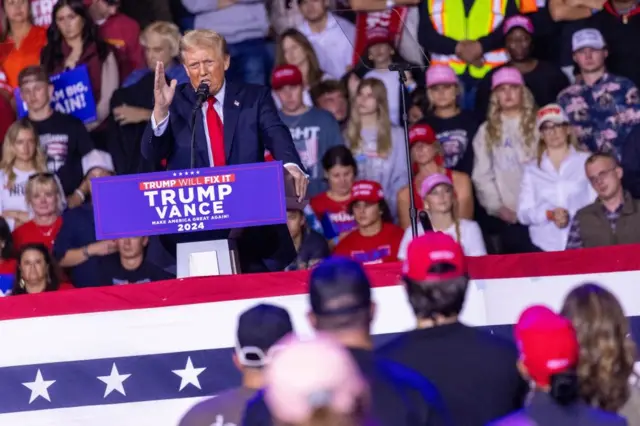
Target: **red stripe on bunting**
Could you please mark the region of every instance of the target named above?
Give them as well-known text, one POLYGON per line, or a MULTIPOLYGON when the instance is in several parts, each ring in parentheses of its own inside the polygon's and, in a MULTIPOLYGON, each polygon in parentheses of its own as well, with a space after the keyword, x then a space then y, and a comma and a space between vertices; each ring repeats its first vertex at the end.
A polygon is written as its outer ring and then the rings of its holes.
MULTIPOLYGON (((0 298, 0 320, 59 315, 163 307, 182 305, 302 294, 306 293, 308 271, 194 278, 143 284, 84 289, 34 295, 0 298)), ((500 255, 469 258, 469 272, 473 279, 491 279, 569 275, 640 270, 640 258, 637 254, 640 249, 640 245, 629 245, 567 251, 552 253, 537 253, 521 255, 500 255)), ((374 286, 379 287, 397 285, 401 268, 399 263, 367 266, 367 270, 374 286)))

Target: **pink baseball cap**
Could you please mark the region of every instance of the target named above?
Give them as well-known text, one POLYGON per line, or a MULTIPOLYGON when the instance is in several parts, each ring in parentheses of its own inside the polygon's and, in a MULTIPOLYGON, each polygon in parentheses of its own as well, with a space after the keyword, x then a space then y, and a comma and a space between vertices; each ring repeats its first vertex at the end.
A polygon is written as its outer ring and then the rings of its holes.
POLYGON ((503 31, 505 35, 510 31, 515 28, 521 28, 530 34, 534 34, 534 28, 531 19, 525 16, 521 15, 516 15, 507 19, 504 23, 503 27, 503 31))
POLYGON ((516 68, 512 67, 504 67, 499 69, 493 74, 492 79, 492 90, 496 88, 501 85, 507 84, 524 86, 524 81, 522 75, 516 68))
POLYGON ((426 83, 427 87, 430 87, 441 84, 458 84, 458 78, 453 70, 450 66, 442 64, 436 64, 428 67, 426 73, 426 83))
POLYGON ((301 423, 310 418, 315 410, 326 407, 335 413, 350 414, 368 397, 368 388, 365 380, 348 351, 332 338, 318 333, 314 338, 308 339, 291 336, 284 338, 278 346, 265 370, 265 401, 274 417, 280 421, 287 423, 301 423))
POLYGON ((446 175, 438 173, 430 175, 424 179, 420 190, 420 194, 422 198, 423 198, 433 190, 437 186, 441 184, 446 184, 450 186, 454 186, 452 182, 446 175))

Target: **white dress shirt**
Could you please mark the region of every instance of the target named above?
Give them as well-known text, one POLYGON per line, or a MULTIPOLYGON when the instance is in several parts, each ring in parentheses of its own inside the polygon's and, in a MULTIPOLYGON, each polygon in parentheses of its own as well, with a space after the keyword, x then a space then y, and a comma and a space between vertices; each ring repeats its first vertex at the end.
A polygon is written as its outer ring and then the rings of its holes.
MULTIPOLYGON (((459 242, 463 249, 465 256, 482 256, 487 254, 482 232, 477 222, 465 219, 459 219, 460 231, 460 240, 459 242)), ((407 227, 400 244, 397 257, 401 260, 405 260, 407 255, 407 251, 409 243, 413 239, 411 227, 407 227)), ((442 231, 444 233, 457 240, 455 225, 451 225, 450 227, 442 231)), ((424 235, 424 229, 419 220, 417 228, 418 236, 424 235)))
MULTIPOLYGON (((213 107, 218 114, 224 126, 224 101, 226 85, 226 80, 219 91, 214 96, 217 101, 213 105, 213 107)), ((208 108, 208 102, 204 102, 202 106, 202 116, 205 133, 208 156, 210 165, 213 166, 213 156, 209 134, 207 130, 208 129, 206 116, 206 112, 208 108)), ((151 115, 151 119, 152 129, 156 137, 162 136, 168 127, 170 112, 167 116, 158 123, 156 123, 154 115, 151 115)), ((295 163, 285 163, 284 166, 288 168, 294 167, 301 171, 303 170, 295 163)))
POLYGON ((568 211, 571 219, 579 209, 595 201, 596 194, 586 176, 585 163, 590 154, 583 152, 579 152, 571 147, 570 153, 557 170, 550 161, 546 152, 542 156, 539 167, 536 159, 527 164, 524 169, 517 213, 519 222, 529 226, 529 232, 532 242, 541 249, 545 251, 561 251, 565 249, 569 231, 569 226, 562 229, 558 228, 553 221, 547 219, 547 211, 562 207, 568 211))
POLYGON ((321 69, 328 74, 341 78, 352 64, 353 60, 354 45, 356 32, 354 24, 338 16, 328 13, 327 23, 325 29, 319 33, 313 32, 305 20, 297 29, 305 35, 312 45, 317 56, 321 69))

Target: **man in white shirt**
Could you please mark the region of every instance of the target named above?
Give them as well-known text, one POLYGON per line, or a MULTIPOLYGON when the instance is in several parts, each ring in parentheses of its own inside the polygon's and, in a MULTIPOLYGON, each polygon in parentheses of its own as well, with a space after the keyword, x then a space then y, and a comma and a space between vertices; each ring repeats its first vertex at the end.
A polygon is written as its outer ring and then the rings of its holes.
POLYGON ((305 20, 298 28, 310 41, 318 57, 320 68, 326 73, 338 79, 344 75, 352 65, 355 39, 355 26, 350 22, 329 12, 329 0, 297 0, 300 10, 305 20))

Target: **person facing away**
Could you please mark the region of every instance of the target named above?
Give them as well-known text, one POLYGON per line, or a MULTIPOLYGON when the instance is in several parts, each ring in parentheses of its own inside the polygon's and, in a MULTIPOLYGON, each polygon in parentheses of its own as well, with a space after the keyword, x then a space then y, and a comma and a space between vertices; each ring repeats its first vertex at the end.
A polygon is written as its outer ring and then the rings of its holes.
POLYGON ((241 314, 238 321, 237 334, 237 343, 233 357, 233 363, 240 371, 242 375, 242 382, 241 386, 221 393, 214 397, 200 402, 190 409, 181 419, 179 426, 208 426, 215 425, 234 426, 239 425, 246 404, 264 384, 264 369, 267 365, 271 350, 276 348, 279 340, 293 332, 293 326, 288 312, 283 308, 268 304, 259 304, 241 314))
POLYGON ((453 415, 454 424, 462 426, 483 426, 488 422, 521 407, 528 388, 516 370, 517 350, 512 343, 464 324, 459 321, 469 281, 464 255, 461 247, 452 237, 441 232, 429 232, 411 241, 404 264, 402 280, 418 324, 417 329, 405 333, 379 349, 379 355, 403 364, 420 373, 434 384, 441 394, 447 407, 453 415))
POLYGON ((276 424, 283 424, 289 426, 373 426, 378 424, 370 416, 371 404, 369 385, 348 350, 337 341, 329 336, 318 334, 311 339, 305 339, 289 337, 282 340, 265 372, 265 400, 276 424))
MULTIPOLYGON (((451 425, 450 417, 440 397, 437 389, 428 381, 415 372, 398 363, 379 358, 373 350, 371 327, 376 308, 371 296, 371 285, 361 265, 352 260, 335 256, 319 264, 311 273, 309 291, 311 310, 308 315, 308 319, 315 330, 334 338, 347 348, 361 371, 371 386, 371 398, 372 416, 380 426, 427 425, 451 425)), ((272 425, 268 408, 264 400, 264 394, 260 393, 248 404, 243 421, 243 426, 264 425, 272 425)))
POLYGON ((590 407, 580 399, 578 377, 575 371, 579 359, 580 347, 571 321, 555 313, 545 306, 537 305, 528 308, 521 314, 514 331, 520 354, 517 366, 523 377, 532 382, 533 392, 524 408, 492 423, 487 426, 509 426, 517 419, 530 420, 539 426, 627 426, 627 421, 618 415, 590 407))

